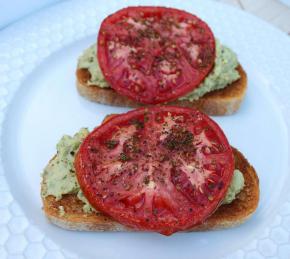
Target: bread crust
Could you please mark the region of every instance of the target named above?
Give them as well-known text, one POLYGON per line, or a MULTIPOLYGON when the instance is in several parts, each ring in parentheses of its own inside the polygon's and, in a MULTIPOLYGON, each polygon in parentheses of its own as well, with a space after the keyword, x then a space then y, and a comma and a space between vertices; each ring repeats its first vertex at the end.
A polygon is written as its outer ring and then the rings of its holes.
MULTIPOLYGON (((243 173, 245 181, 245 186, 232 203, 226 205, 222 205, 206 220, 201 224, 190 229, 187 231, 195 231, 219 229, 233 227, 241 224, 251 216, 257 208, 259 199, 259 180, 254 168, 249 163, 245 157, 237 149, 233 148, 235 159, 235 168, 240 170, 243 173)), ((50 222, 62 228, 70 230, 89 231, 136 231, 121 224, 100 212, 84 213, 82 209, 83 203, 79 200, 75 194, 66 194, 58 201, 52 196, 42 197, 44 213, 50 222), (59 212, 59 206, 63 206, 65 213, 62 217, 59 212)), ((41 185, 44 188, 44 178, 41 185)))
MULTIPOLYGON (((174 105, 188 107, 194 107, 209 115, 229 115, 234 113, 238 110, 245 95, 247 87, 247 75, 240 64, 237 69, 240 75, 240 79, 227 86, 226 88, 210 92, 199 99, 194 101, 181 100, 177 100, 167 103, 169 105, 174 105)), ((79 94, 89 100, 95 102, 108 105, 127 107, 135 107, 146 106, 132 100, 125 96, 119 95, 113 88, 103 88, 96 86, 87 84, 87 81, 91 78, 90 72, 86 69, 77 69, 76 73, 77 81, 76 83, 79 94)))

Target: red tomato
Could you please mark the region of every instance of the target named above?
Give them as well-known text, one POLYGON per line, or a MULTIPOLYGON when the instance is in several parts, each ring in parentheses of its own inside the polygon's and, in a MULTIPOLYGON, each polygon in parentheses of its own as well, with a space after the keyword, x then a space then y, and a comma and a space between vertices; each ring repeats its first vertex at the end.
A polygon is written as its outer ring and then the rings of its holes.
POLYGON ((161 107, 143 108, 113 117, 89 134, 82 144, 76 157, 75 164, 78 180, 86 198, 97 209, 109 215, 120 223, 139 230, 155 231, 168 235, 181 230, 185 230, 202 222, 214 212, 223 199, 229 186, 234 170, 234 159, 232 150, 224 134, 218 125, 207 116, 195 109, 165 106, 161 107))
POLYGON ((186 94, 197 87, 203 80, 211 70, 214 64, 215 56, 215 42, 213 34, 208 25, 197 17, 187 12, 171 8, 159 7, 128 7, 117 12, 109 16, 102 22, 98 37, 98 59, 100 67, 106 79, 117 92, 139 102, 147 104, 155 104, 170 101, 186 94))

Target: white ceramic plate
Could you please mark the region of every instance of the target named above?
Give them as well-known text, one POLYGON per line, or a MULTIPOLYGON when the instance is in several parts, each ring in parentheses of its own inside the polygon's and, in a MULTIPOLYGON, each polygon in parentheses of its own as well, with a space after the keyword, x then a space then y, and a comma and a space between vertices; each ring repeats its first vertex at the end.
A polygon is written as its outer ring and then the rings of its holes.
POLYGON ((280 1, 289 7, 290 7, 290 0, 280 0, 280 1))
POLYGON ((101 105, 89 102, 78 96, 75 86, 75 70, 77 58, 84 49, 95 41, 100 22, 107 15, 124 6, 142 4, 153 4, 160 5, 160 1, 115 1, 104 2, 100 1, 74 1, 62 3, 45 10, 10 27, 0 33, 0 113, 1 129, 0 200, 0 258, 14 255, 27 258, 171 258, 250 258, 273 257, 290 258, 290 196, 288 190, 290 181, 289 168, 288 139, 290 107, 290 39, 278 30, 252 16, 227 6, 213 2, 199 0, 193 1, 166 0, 167 6, 178 7, 197 14, 209 23, 218 38, 237 52, 240 61, 247 72, 249 81, 247 95, 239 112, 232 116, 213 118, 222 126, 232 145, 241 150, 255 167, 260 179, 261 199, 256 213, 248 222, 237 228, 218 231, 194 233, 179 233, 169 237, 146 233, 94 233, 66 231, 49 224, 42 213, 40 195, 40 173, 55 151, 55 145, 63 134, 72 134, 81 127, 87 126, 91 129, 99 124, 106 114, 123 112, 128 109, 101 105))

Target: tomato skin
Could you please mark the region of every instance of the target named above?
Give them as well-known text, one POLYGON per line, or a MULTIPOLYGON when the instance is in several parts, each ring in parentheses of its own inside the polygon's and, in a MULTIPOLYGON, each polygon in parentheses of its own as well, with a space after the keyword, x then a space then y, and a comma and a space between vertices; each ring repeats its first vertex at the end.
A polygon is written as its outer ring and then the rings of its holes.
POLYGON ((212 214, 219 205, 225 195, 234 171, 234 159, 232 150, 224 134, 217 124, 207 116, 196 110, 187 108, 167 106, 162 107, 140 108, 121 115, 116 115, 108 120, 89 134, 82 144, 76 156, 75 165, 78 180, 85 196, 92 206, 110 216, 122 224, 138 230, 156 231, 165 235, 170 235, 175 232, 185 230, 201 223, 212 214), (142 136, 142 142, 147 141, 146 145, 139 145, 141 152, 134 150, 134 145, 127 146, 128 142, 124 141, 123 137, 128 135, 128 132, 142 136), (193 171, 197 176, 192 183, 187 179, 193 176, 184 170, 183 161, 186 168, 191 166, 191 161, 198 161, 203 164, 201 168, 210 174, 206 176, 200 171, 193 171), (176 127, 172 126, 171 130, 166 129, 165 139, 158 132, 160 126, 169 125, 173 122, 183 127, 176 127), (156 161, 158 162, 151 180, 148 173, 156 161), (119 147, 126 151, 127 159, 119 156, 119 147), (121 136, 118 140, 108 145, 107 139, 115 139, 111 136, 121 136), (141 161, 150 153, 154 155, 147 161, 141 161), (119 172, 111 167, 125 166, 119 172), (124 129, 131 129, 123 134, 119 134, 124 129), (192 184, 196 184, 200 182, 204 182, 194 188, 192 184), (138 164, 138 169, 129 171, 138 164), (211 143, 203 145, 198 142, 211 143), (203 147, 210 148, 205 152, 203 147), (167 118, 174 118, 174 122, 167 118), (183 162, 179 163, 179 156, 183 162), (151 188, 153 183, 155 189, 151 188), (107 164, 110 168, 107 171, 107 164), (189 133, 193 131, 195 135, 189 133), (123 146, 118 146, 122 142, 123 146), (118 155, 113 156, 118 151, 118 155), (117 171, 121 175, 116 175, 117 171), (145 130, 146 134, 142 135, 145 130))
MULTIPOLYGON (((207 24, 197 17, 184 11, 172 8, 147 6, 141 6, 137 7, 128 7, 120 10, 104 19, 101 25, 98 37, 98 43, 97 54, 100 67, 106 79, 114 90, 140 103, 149 104, 154 104, 165 103, 176 99, 184 95, 198 87, 212 69, 214 65, 215 55, 215 41, 213 33, 207 24), (122 19, 149 19, 153 17, 160 20, 149 25, 144 29, 134 28, 124 29, 127 25, 119 25, 122 19), (184 34, 174 34, 172 27, 169 35, 163 31, 167 25, 161 26, 163 19, 169 20, 173 17, 177 20, 176 26, 182 25, 186 22, 193 22, 183 29, 189 31, 184 34), (115 58, 120 55, 115 53, 123 53, 126 57, 115 58), (159 24, 159 28, 154 28, 155 24, 159 24)), ((143 26, 139 24, 135 26, 143 26)))

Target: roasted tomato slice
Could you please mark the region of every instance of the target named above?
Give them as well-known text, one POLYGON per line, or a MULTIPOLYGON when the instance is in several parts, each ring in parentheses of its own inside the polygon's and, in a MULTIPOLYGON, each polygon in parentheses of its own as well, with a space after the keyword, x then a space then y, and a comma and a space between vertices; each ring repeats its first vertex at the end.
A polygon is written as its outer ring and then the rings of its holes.
POLYGON ((197 17, 187 12, 171 8, 159 7, 128 7, 117 12, 109 16, 102 22, 98 38, 98 60, 102 71, 106 79, 116 91, 138 102, 149 104, 155 104, 170 101, 184 95, 198 86, 210 71, 214 65, 215 55, 215 42, 213 34, 208 25, 197 17))
POLYGON ((207 116, 196 110, 187 108, 165 106, 161 107, 143 108, 113 117, 89 134, 82 144, 76 157, 75 164, 78 180, 86 198, 97 209, 109 215, 116 220, 123 224, 136 229, 159 232, 168 235, 180 230, 185 230, 202 222, 214 212, 224 197, 229 186, 234 170, 234 159, 232 150, 224 134, 218 125, 207 116))

